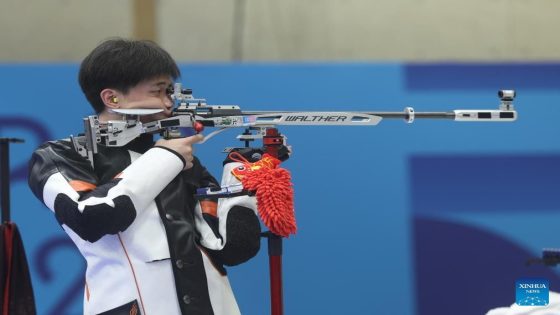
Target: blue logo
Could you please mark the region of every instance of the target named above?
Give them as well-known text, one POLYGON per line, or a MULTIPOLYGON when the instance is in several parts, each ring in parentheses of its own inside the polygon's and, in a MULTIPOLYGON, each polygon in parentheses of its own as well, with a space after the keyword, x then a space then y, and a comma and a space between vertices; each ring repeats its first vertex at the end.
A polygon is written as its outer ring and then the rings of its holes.
POLYGON ((544 306, 549 304, 549 282, 547 279, 539 278, 524 278, 516 280, 516 304, 522 306, 544 306))

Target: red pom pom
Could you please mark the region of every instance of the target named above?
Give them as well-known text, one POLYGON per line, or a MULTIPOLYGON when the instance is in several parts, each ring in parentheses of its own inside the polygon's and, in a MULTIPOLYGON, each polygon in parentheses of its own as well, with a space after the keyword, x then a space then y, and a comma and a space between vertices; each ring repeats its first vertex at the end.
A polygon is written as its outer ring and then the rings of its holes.
POLYGON ((290 173, 285 169, 279 167, 280 161, 268 154, 264 154, 261 160, 254 163, 250 163, 245 160, 241 161, 244 165, 232 171, 235 176, 240 179, 245 189, 256 193, 258 213, 262 221, 269 229, 273 233, 280 236, 287 237, 291 234, 295 234, 297 229, 294 212, 293 195, 293 190, 290 173))

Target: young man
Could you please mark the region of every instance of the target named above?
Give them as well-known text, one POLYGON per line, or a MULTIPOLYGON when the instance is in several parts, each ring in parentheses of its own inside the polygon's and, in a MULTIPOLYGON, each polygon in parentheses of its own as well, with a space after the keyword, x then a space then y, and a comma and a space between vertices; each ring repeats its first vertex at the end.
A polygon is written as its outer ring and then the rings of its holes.
MULTIPOLYGON (((153 142, 152 135, 143 135, 123 147, 99 147, 99 153, 94 156, 94 166, 74 150, 69 139, 47 142, 35 151, 30 162, 29 184, 34 194, 52 210, 57 220, 76 245, 87 262, 84 314, 153 314, 234 315, 240 313, 222 265, 236 265, 253 257, 259 250, 260 224, 255 213, 256 207, 254 197, 242 196, 227 199, 198 201, 193 197, 197 188, 220 185, 193 155, 193 145, 201 140, 200 136, 153 142)), ((152 42, 113 39, 104 42, 94 49, 83 61, 80 68, 79 79, 82 90, 102 121, 122 119, 115 109, 162 108, 161 113, 142 117, 143 122, 169 117, 173 104, 166 90, 180 74, 177 66, 167 52, 152 42)), ((230 172, 236 163, 226 163, 221 185, 233 184, 236 180, 230 172)))

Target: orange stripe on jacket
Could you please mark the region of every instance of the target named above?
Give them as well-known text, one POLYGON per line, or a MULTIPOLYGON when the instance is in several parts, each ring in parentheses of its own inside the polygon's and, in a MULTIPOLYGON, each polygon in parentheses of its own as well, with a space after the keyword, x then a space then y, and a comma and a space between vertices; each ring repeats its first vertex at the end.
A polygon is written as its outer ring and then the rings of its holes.
POLYGON ((84 181, 76 180, 72 180, 70 181, 69 182, 70 185, 75 191, 80 192, 91 191, 95 189, 96 187, 96 185, 84 181))
POLYGON ((124 251, 126 257, 128 261, 130 269, 131 269, 134 280, 138 294, 143 312, 141 312, 145 315, 146 315, 146 313, 143 301, 142 294, 141 294, 134 268, 132 263, 125 246, 120 234, 117 234, 119 240, 124 251))

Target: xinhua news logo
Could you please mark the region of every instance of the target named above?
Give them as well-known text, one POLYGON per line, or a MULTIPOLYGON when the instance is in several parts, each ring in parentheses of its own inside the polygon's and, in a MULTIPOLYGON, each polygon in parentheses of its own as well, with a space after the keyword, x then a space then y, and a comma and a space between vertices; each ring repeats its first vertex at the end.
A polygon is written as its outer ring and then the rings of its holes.
POLYGON ((547 279, 539 278, 525 278, 516 280, 516 304, 522 306, 544 306, 549 304, 549 282, 547 279))

